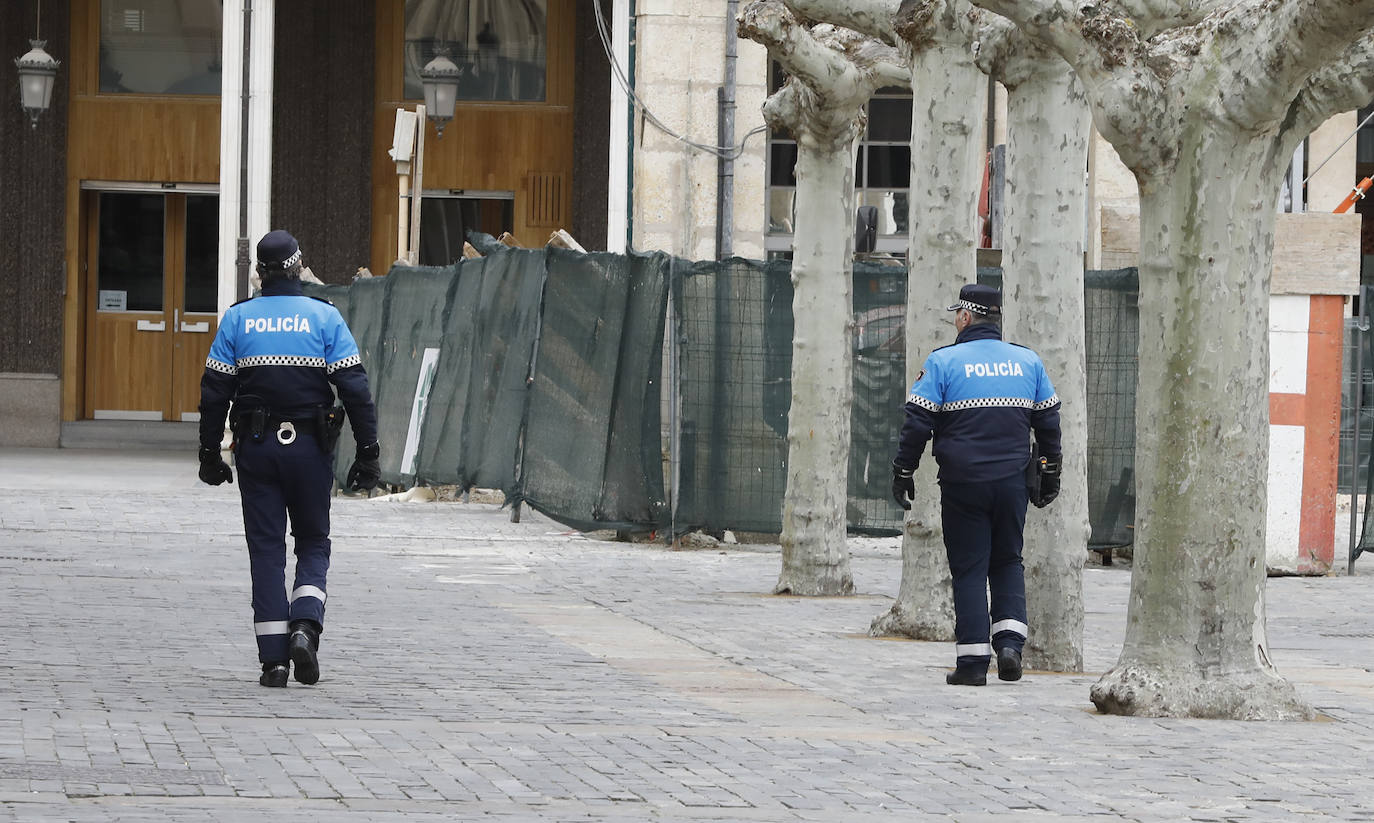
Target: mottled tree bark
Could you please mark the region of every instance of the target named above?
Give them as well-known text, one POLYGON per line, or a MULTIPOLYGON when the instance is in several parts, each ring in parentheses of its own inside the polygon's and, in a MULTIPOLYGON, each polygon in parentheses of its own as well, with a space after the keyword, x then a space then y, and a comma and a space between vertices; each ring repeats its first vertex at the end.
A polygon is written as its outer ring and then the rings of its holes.
POLYGON ((1067 64, 999 19, 979 31, 979 65, 1008 89, 1006 204, 1003 234, 1004 339, 1030 346, 1039 353, 1062 401, 1061 415, 1064 449, 1061 493, 1049 508, 1028 510, 1024 553, 1029 634, 1024 652, 1028 667, 1054 671, 1081 671, 1083 658, 1083 614, 1082 571, 1090 535, 1086 470, 1087 415, 1083 271, 1083 246, 1086 204, 1085 167, 1090 115, 1083 89, 1067 64))
POLYGON ((847 30, 800 24, 780 1, 755 0, 740 13, 740 35, 764 44, 790 75, 788 83, 765 104, 765 116, 771 126, 788 130, 797 138, 795 225, 792 269, 794 333, 788 442, 788 477, 783 509, 782 569, 774 592, 807 595, 847 595, 854 591, 847 547, 847 476, 852 388, 852 295, 855 150, 865 122, 863 106, 876 88, 906 80, 894 50, 847 30))
MULTIPOLYGON (((979 139, 985 110, 986 80, 974 64, 966 3, 949 0, 904 4, 893 19, 899 46, 910 64, 913 91, 912 158, 908 258, 909 271, 906 314, 907 384, 914 384, 930 351, 953 342, 955 332, 946 308, 976 273, 977 202, 986 155, 979 139)), ((916 496, 904 521, 902 578, 898 596, 891 608, 871 622, 870 635, 901 635, 918 639, 953 641, 954 625, 951 578, 944 546, 935 458, 927 454, 916 472, 916 496)))
POLYGON ((1104 712, 1139 715, 1270 719, 1311 717, 1312 711, 1274 668, 1267 653, 1264 618, 1265 487, 1268 457, 1268 312, 1275 204, 1281 175, 1295 144, 1327 116, 1365 103, 1373 96, 1374 0, 1281 0, 1271 3, 1137 3, 1152 18, 1127 17, 1118 7, 1045 0, 974 0, 977 5, 1006 16, 1067 60, 1085 84, 1097 126, 1138 178, 1141 200, 1140 376, 1137 397, 1137 529, 1127 634, 1120 660, 1091 690, 1092 701, 1104 712))
MULTIPOLYGON (((850 27, 897 47, 910 68, 913 103, 906 329, 907 384, 913 385, 929 352, 953 341, 954 329, 944 309, 976 274, 977 201, 985 156, 979 140, 986 97, 986 80, 974 64, 972 8, 962 0, 785 0, 798 15, 850 27)), ((954 629, 951 578, 944 549, 935 461, 927 455, 916 472, 916 496, 904 521, 902 577, 897 597, 890 609, 871 621, 871 636, 901 635, 917 639, 953 641, 954 629)))

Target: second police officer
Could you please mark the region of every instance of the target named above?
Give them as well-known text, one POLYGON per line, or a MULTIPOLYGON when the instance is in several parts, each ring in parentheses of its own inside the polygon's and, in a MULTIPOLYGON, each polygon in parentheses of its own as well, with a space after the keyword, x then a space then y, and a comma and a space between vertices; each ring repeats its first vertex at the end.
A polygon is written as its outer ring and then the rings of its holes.
POLYGON ((261 296, 237 303, 226 311, 212 345, 201 384, 199 478, 210 485, 233 481, 233 473, 220 454, 220 441, 231 403, 235 456, 251 570, 253 622, 264 686, 286 687, 291 663, 298 683, 313 684, 319 680, 318 647, 323 624, 331 550, 329 514, 336 440, 346 411, 358 448, 345 485, 354 490, 375 489, 380 476, 376 412, 355 341, 338 310, 327 301, 303 296, 300 280, 302 269, 300 246, 291 234, 277 229, 264 236, 257 246, 257 270, 262 280, 261 296), (288 598, 285 580, 288 517, 296 556, 294 579, 288 598), (335 407, 335 389, 344 408, 335 407))
POLYGON ((956 668, 945 677, 951 685, 985 685, 990 658, 995 654, 1001 680, 1018 680, 1022 673, 1022 652, 1028 631, 1022 550, 1027 500, 1042 508, 1058 495, 1062 457, 1059 411, 1061 404, 1036 352, 1001 340, 1001 293, 990 286, 966 285, 954 306, 956 342, 931 352, 911 390, 893 469, 893 495, 901 508, 909 510, 915 491, 913 476, 928 440, 938 465, 943 535, 952 578, 956 623, 956 668), (1031 470, 1039 483, 1027 484, 1033 431, 1041 460, 1031 470), (1033 499, 1028 484, 1037 486, 1033 499))

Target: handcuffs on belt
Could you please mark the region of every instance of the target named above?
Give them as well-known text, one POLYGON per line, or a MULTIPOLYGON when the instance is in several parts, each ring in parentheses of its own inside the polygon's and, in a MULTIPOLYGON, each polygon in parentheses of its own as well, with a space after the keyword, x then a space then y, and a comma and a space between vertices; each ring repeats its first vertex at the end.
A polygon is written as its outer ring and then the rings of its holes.
POLYGON ((294 424, 290 421, 282 421, 276 433, 276 438, 281 445, 289 445, 295 441, 297 437, 297 433, 294 424))

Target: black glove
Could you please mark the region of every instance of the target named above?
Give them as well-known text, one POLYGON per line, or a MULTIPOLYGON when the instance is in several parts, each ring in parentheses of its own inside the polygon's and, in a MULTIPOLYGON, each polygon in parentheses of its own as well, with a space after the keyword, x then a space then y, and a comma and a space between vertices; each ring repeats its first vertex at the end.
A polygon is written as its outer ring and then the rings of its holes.
POLYGON ((1038 508, 1044 508, 1056 499, 1060 491, 1061 479, 1062 455, 1054 455, 1041 458, 1039 470, 1039 487, 1038 494, 1030 501, 1038 508))
POLYGON ((361 445, 357 447, 355 459, 348 472, 346 483, 347 488, 352 491, 369 490, 375 489, 380 479, 380 471, 379 458, 380 451, 378 442, 368 445, 361 445))
POLYGON ((219 447, 207 447, 201 446, 198 455, 200 464, 199 473, 199 479, 209 485, 216 486, 226 482, 233 483, 232 470, 222 458, 219 447))
POLYGON ((911 510, 911 500, 914 499, 915 490, 913 477, 915 469, 901 467, 894 462, 892 467, 893 471, 892 492, 894 500, 904 510, 911 510))

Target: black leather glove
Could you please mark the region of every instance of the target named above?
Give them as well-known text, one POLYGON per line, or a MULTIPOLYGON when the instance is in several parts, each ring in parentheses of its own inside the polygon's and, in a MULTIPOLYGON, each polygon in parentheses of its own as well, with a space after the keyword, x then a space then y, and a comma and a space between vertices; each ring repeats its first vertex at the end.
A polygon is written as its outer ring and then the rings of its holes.
POLYGON ((233 483, 233 477, 232 470, 222 458, 219 448, 201 446, 198 454, 200 465, 198 476, 201 481, 209 485, 216 486, 226 482, 233 483))
POLYGON ((1060 491, 1061 481, 1062 455, 1045 456, 1041 461, 1039 471, 1039 493, 1030 501, 1038 508, 1044 508, 1056 499, 1060 491))
POLYGON ((893 467, 892 493, 895 501, 903 510, 911 510, 911 501, 914 497, 915 490, 913 477, 915 469, 902 467, 894 462, 893 467))
POLYGON ((379 458, 380 451, 378 442, 367 445, 361 445, 357 447, 355 459, 348 472, 346 483, 347 488, 352 491, 369 490, 375 489, 380 479, 380 471, 379 458))

